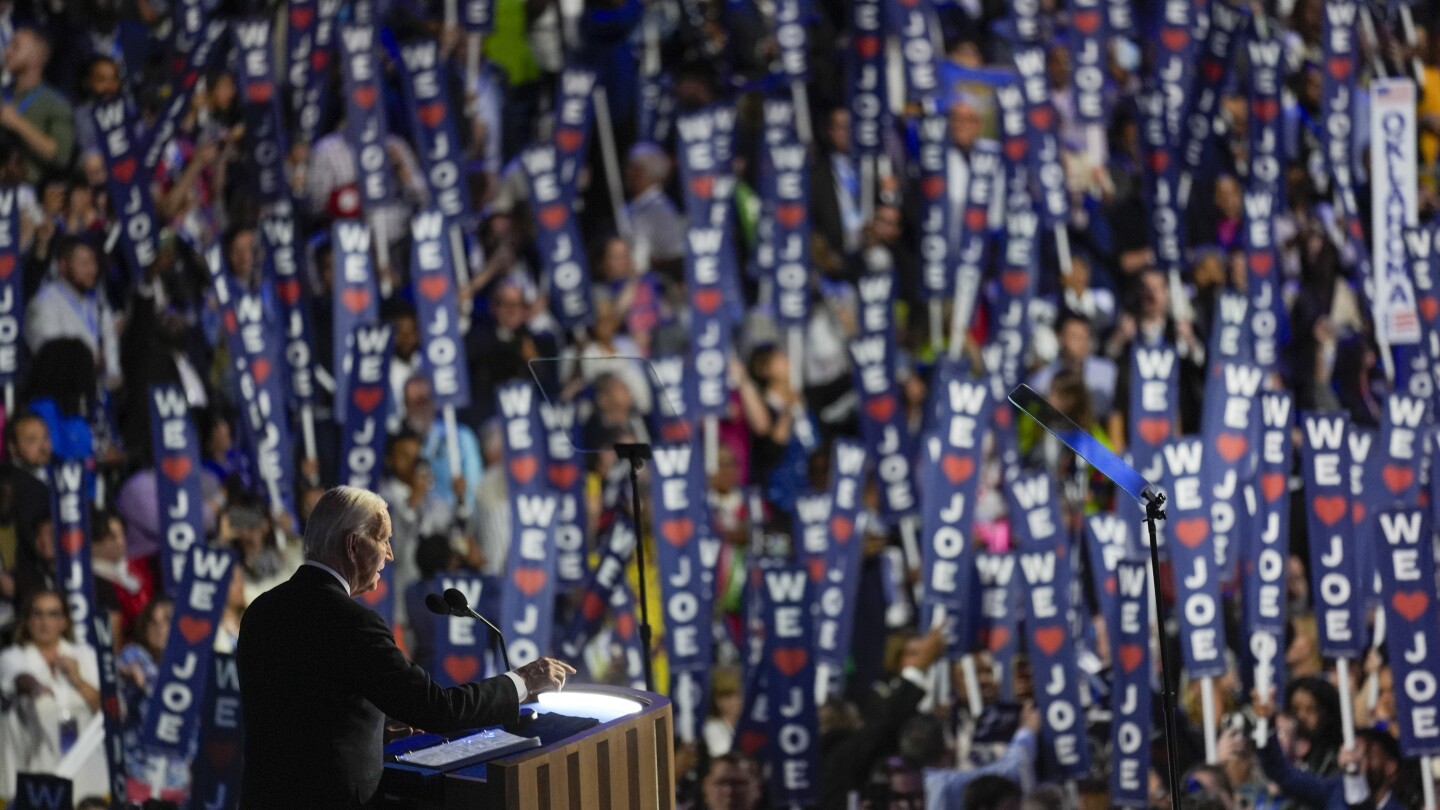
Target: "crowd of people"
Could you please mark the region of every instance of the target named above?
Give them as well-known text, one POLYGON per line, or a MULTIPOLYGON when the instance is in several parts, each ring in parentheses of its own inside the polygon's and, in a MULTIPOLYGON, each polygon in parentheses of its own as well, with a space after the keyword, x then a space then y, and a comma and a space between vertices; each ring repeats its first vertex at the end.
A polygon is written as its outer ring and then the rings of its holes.
MULTIPOLYGON (((101 706, 96 650, 74 641, 64 579, 57 575, 51 471, 59 461, 91 460, 96 474, 89 542, 97 608, 112 618, 127 733, 129 801, 185 802, 191 782, 190 758, 147 755, 138 738, 175 612, 158 567, 163 543, 147 392, 159 382, 180 385, 199 434, 207 543, 235 550, 238 565, 215 636, 216 651, 233 652, 245 606, 300 566, 299 532, 318 496, 342 474, 332 323, 333 222, 364 217, 375 227, 381 320, 393 328, 382 494, 394 521, 395 636, 424 665, 434 630, 421 606, 429 581, 450 571, 502 575, 512 541, 496 390, 505 383, 537 376, 581 405, 576 445, 601 450, 587 459, 587 548, 627 503, 613 445, 650 437, 650 418, 668 407, 642 368, 587 361, 684 355, 688 348, 687 231, 672 118, 657 125, 645 93, 658 87, 672 116, 718 104, 736 107, 734 234, 741 264, 726 417, 719 420, 706 493, 714 533, 724 541, 715 569, 715 668, 703 736, 678 748, 680 803, 709 810, 768 807, 762 765, 732 744, 743 707, 747 562, 790 550, 795 493, 828 486, 831 443, 860 433, 851 341, 859 332, 857 286, 879 250, 896 282, 897 390, 912 433, 918 433, 945 341, 922 280, 920 178, 907 132, 918 111, 898 106, 873 200, 862 200, 843 65, 854 35, 851 3, 807 3, 810 258, 802 357, 778 325, 765 282, 746 270, 761 238, 760 99, 778 91, 773 2, 495 0, 493 29, 475 50, 438 1, 412 0, 338 5, 339 19, 375 22, 393 199, 360 211, 355 146, 347 141, 338 67, 331 61, 316 142, 291 141, 283 160, 303 261, 316 378, 314 458, 299 457, 293 513, 275 509, 255 476, 239 384, 204 255, 218 244, 231 282, 263 298, 267 322, 283 333, 251 179, 255 159, 233 61, 218 58, 190 88, 176 82, 174 42, 182 15, 202 6, 217 19, 267 18, 283 57, 288 4, 225 0, 213 5, 143 0, 0 0, 0 185, 17 190, 23 331, 4 421, 0 506, 0 797, 13 795, 16 773, 53 771, 101 706), (398 42, 438 41, 469 199, 459 300, 471 403, 457 413, 458 469, 425 364, 409 265, 409 218, 433 202, 400 93, 398 42), (588 261, 592 323, 572 331, 557 325, 519 153, 554 130, 556 78, 568 63, 594 70, 607 104, 579 171, 575 217, 588 261), (193 94, 148 183, 160 229, 153 265, 128 267, 95 108, 118 95, 141 132, 179 94, 193 94)), ((1047 236, 1028 317, 1024 379, 1113 449, 1125 449, 1131 346, 1164 338, 1180 352, 1179 432, 1199 432, 1208 339, 1220 293, 1245 287, 1242 190, 1248 170, 1244 68, 1232 72, 1217 113, 1214 169, 1196 178, 1185 217, 1184 269, 1177 284, 1158 269, 1148 230, 1137 97, 1151 64, 1146 36, 1113 37, 1104 55, 1112 116, 1097 140, 1074 121, 1068 3, 1040 0, 1069 206, 1067 268, 1047 236)), ((958 667, 948 695, 928 673, 945 657, 941 637, 916 631, 916 566, 871 484, 861 524, 865 542, 846 691, 820 707, 820 807, 1078 808, 1107 806, 1106 703, 1087 701, 1096 767, 1079 783, 1047 782, 1026 663, 1000 674, 978 653, 982 714, 971 717, 958 667), (1015 703, 1001 701, 996 678, 1011 681, 1015 703)), ((1229 675, 1213 682, 1222 730, 1218 755, 1205 761, 1198 681, 1184 683, 1178 744, 1180 783, 1168 784, 1163 732, 1152 733, 1151 807, 1165 807, 1178 791, 1186 808, 1420 808, 1420 762, 1401 756, 1390 664, 1378 648, 1340 684, 1320 656, 1302 516, 1291 521, 1284 684, 1276 694, 1253 694, 1233 652, 1229 675), (1353 695, 1355 744, 1342 745, 1339 691, 1353 695)), ((1344 410, 1355 424, 1378 425, 1387 381, 1353 247, 1332 238, 1338 214, 1312 170, 1319 146, 1321 0, 1250 3, 1283 44, 1284 207, 1274 214, 1289 331, 1275 370, 1300 411, 1344 410)), ((946 189, 963 203, 975 146, 998 137, 995 96, 974 83, 975 70, 1010 66, 1013 21, 1004 2, 960 0, 933 5, 939 101, 948 118, 946 189)), ((1420 5, 1412 31, 1383 15, 1360 61, 1400 76, 1419 68, 1417 195, 1422 222, 1440 210, 1440 16, 1420 5)), ((1001 551, 1007 534, 998 457, 983 467, 975 537, 1001 551)), ((975 357, 995 332, 985 291, 961 350, 975 357)), ((1111 666, 1102 631, 1080 658, 1099 695, 1111 666)), ((1025 463, 1055 471, 1065 460, 1022 433, 1025 463)), ((586 654, 593 678, 625 680, 616 655, 586 654)), ((1067 523, 1108 504, 1064 502, 1067 523)))

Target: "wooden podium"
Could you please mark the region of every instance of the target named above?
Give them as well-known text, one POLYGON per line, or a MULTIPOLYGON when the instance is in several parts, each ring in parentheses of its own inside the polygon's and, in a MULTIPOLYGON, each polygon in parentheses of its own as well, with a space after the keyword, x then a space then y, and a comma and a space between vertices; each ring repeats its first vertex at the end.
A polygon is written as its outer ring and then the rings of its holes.
MULTIPOLYGON (((391 805, 456 810, 635 810, 672 810, 674 805, 673 726, 671 702, 662 695, 622 687, 579 685, 565 693, 567 700, 583 702, 590 694, 605 702, 621 697, 642 704, 638 712, 612 718, 558 742, 452 772, 427 775, 417 784, 413 772, 406 781, 420 786, 420 790, 386 791, 391 805)), ((600 716, 601 712, 587 713, 583 707, 553 708, 553 712, 575 716, 600 716)), ((387 773, 395 768, 393 763, 386 766, 387 773)))

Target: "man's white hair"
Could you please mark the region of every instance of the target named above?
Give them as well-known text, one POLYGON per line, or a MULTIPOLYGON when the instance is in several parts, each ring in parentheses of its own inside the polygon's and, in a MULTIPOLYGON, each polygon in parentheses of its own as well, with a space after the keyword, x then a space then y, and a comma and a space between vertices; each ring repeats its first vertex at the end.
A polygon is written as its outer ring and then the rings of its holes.
POLYGON ((388 514, 388 506, 382 497, 368 490, 342 485, 331 489, 324 493, 316 504, 307 522, 303 539, 303 548, 305 559, 320 561, 338 559, 344 555, 346 538, 354 532, 373 537, 381 531, 388 514))

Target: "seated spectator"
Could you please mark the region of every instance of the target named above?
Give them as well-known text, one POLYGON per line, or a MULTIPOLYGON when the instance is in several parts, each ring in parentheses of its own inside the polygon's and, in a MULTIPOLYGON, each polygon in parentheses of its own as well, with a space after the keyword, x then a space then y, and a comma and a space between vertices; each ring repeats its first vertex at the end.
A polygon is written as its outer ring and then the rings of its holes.
POLYGON ((100 706, 98 662, 93 647, 73 641, 71 622, 64 594, 45 589, 29 595, 21 609, 21 621, 13 645, 0 653, 0 696, 13 703, 0 721, 0 746, 4 746, 6 773, 0 774, 0 796, 13 797, 16 772, 51 773, 78 740, 79 735, 100 706))
POLYGON ((759 768, 753 759, 737 751, 732 751, 713 760, 702 784, 703 810, 758 810, 764 806, 764 789, 761 781, 759 768))
POLYGON ((248 606, 256 597, 290 578, 303 562, 299 543, 293 541, 280 545, 272 522, 263 505, 254 498, 231 501, 220 517, 219 540, 220 545, 234 548, 237 553, 237 566, 243 578, 244 605, 248 606))
POLYGON ((434 495, 466 520, 475 512, 475 486, 480 480, 483 470, 477 439, 472 429, 466 424, 457 424, 456 440, 459 448, 460 470, 452 470, 446 436, 447 427, 439 418, 433 395, 433 388, 427 376, 415 375, 407 382, 404 389, 406 425, 420 440, 420 457, 428 462, 434 481, 427 496, 434 495))
POLYGON ((0 559, 4 564, 4 570, 13 570, 24 560, 20 550, 31 547, 34 538, 27 535, 39 518, 50 514, 49 466, 52 460, 52 448, 48 426, 44 420, 32 412, 22 411, 5 425, 6 460, 0 464, 0 485, 7 486, 13 507, 13 518, 16 529, 15 545, 9 548, 0 547, 0 559))
POLYGON ((68 238, 57 248, 57 278, 44 284, 26 309, 25 340, 31 351, 38 354, 47 343, 64 338, 78 338, 92 354, 95 367, 103 369, 107 386, 113 389, 119 385, 121 378, 120 351, 116 321, 109 303, 97 286, 100 270, 99 260, 94 248, 84 240, 68 238))
POLYGON ((580 431, 582 449, 595 450, 611 447, 624 436, 646 435, 637 410, 633 391, 627 380, 618 374, 605 373, 598 377, 593 384, 595 408, 580 431))
POLYGON ((654 272, 638 272, 629 243, 623 237, 611 237, 603 242, 592 265, 595 269, 596 285, 596 298, 602 294, 612 300, 616 311, 622 319, 625 332, 637 344, 638 356, 650 356, 650 336, 659 325, 662 315, 663 297, 660 282, 654 272))
MULTIPOLYGON (((392 528, 391 543, 395 559, 393 587, 398 594, 406 594, 410 585, 424 578, 416 567, 416 552, 421 538, 434 535, 450 538, 453 532, 463 532, 466 522, 457 519, 454 510, 436 493, 429 462, 420 456, 421 442, 414 433, 407 431, 392 438, 386 450, 385 473, 381 480, 378 491, 388 504, 392 528)), ((407 611, 405 599, 396 602, 396 623, 403 625, 407 611)))
POLYGON ((630 198, 626 211, 633 231, 633 252, 635 265, 643 272, 663 263, 684 258, 685 236, 688 229, 685 219, 664 191, 671 169, 671 161, 668 155, 655 143, 641 142, 630 148, 624 171, 624 183, 630 198))
POLYGON ((1054 361, 1032 374, 1030 380, 1030 386, 1043 395, 1049 395, 1052 382, 1059 373, 1068 371, 1081 377, 1090 397, 1090 409, 1098 421, 1105 422, 1114 407, 1118 371, 1116 363, 1108 358, 1094 354, 1093 331, 1089 322, 1079 316, 1067 314, 1061 316, 1057 329, 1059 340, 1059 355, 1054 361))
POLYGON ((94 575, 95 604, 97 611, 107 612, 111 615, 117 641, 130 638, 134 621, 154 595, 154 582, 151 571, 144 561, 127 557, 126 525, 117 513, 105 510, 94 510, 91 519, 91 558, 94 575))
POLYGON ((21 535, 30 537, 29 545, 22 548, 16 556, 21 560, 14 571, 14 604, 23 606, 37 593, 56 590, 59 586, 56 573, 55 542, 52 517, 48 513, 38 517, 31 527, 22 529, 21 535))
POLYGON ((129 801, 143 801, 150 797, 158 775, 161 786, 160 796, 182 801, 190 783, 189 760, 185 757, 157 756, 145 750, 139 742, 148 712, 149 700, 158 681, 160 663, 167 645, 173 617, 173 603, 168 597, 160 596, 149 601, 141 612, 135 625, 134 639, 123 647, 116 659, 117 675, 126 718, 125 731, 128 795, 129 801))
POLYGON ((0 127, 18 139, 26 158, 26 181, 34 185, 46 170, 64 169, 71 163, 74 147, 74 112, 68 100, 57 90, 44 82, 45 69, 51 55, 51 46, 45 35, 38 29, 26 27, 16 31, 5 52, 4 65, 12 80, 10 102, 0 106, 0 127))
POLYGON ((555 336, 530 326, 524 287, 509 277, 498 282, 490 298, 488 318, 478 319, 465 338, 472 397, 471 410, 475 418, 473 423, 479 424, 496 413, 496 390, 507 381, 533 379, 528 361, 556 357, 559 351, 555 336))

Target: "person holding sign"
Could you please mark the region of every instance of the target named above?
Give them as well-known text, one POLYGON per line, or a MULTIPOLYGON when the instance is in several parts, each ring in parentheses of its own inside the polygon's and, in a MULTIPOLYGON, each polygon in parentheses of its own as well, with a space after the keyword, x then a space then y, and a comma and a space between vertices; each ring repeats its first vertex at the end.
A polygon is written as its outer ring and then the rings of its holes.
POLYGON ((546 657, 494 678, 443 689, 396 647, 392 632, 381 617, 353 598, 378 587, 383 566, 392 559, 390 522, 385 501, 370 491, 341 486, 324 493, 307 523, 303 544, 306 562, 291 579, 256 599, 243 616, 237 655, 245 731, 244 770, 239 805, 248 810, 287 808, 360 808, 374 799, 382 772, 382 744, 386 717, 437 732, 517 721, 520 703, 539 691, 562 688, 573 667, 546 657))

